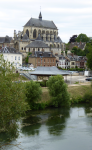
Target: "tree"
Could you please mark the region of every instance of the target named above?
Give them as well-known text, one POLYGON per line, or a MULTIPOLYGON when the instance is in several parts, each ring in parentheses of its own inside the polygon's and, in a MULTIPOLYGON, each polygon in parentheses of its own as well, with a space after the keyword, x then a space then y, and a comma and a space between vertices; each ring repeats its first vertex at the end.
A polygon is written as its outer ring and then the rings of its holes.
POLYGON ((12 134, 12 136, 15 136, 15 132, 17 128, 15 127, 17 127, 16 122, 20 117, 28 108, 28 106, 26 102, 25 101, 26 97, 25 92, 26 92, 24 87, 23 84, 24 83, 19 82, 21 83, 16 83, 11 80, 11 78, 13 74, 14 69, 13 65, 11 65, 7 60, 6 62, 1 54, 0 57, 0 131, 6 131, 10 134, 12 134))
POLYGON ((86 56, 86 55, 85 51, 84 51, 76 46, 72 48, 71 52, 75 54, 75 55, 82 56, 86 56))
POLYGON ((77 38, 75 40, 78 42, 82 41, 80 42, 87 42, 85 43, 89 42, 89 39, 86 34, 81 34, 83 33, 79 34, 77 38))
POLYGON ((77 35, 72 35, 74 36, 70 37, 69 43, 74 42, 76 42, 77 35))
POLYGON ((49 92, 52 98, 51 97, 52 101, 52 105, 56 107, 63 106, 69 106, 69 95, 67 91, 67 86, 63 79, 63 76, 59 75, 55 76, 51 76, 47 82, 47 85, 49 89, 49 92))
POLYGON ((35 105, 41 98, 42 91, 40 85, 39 84, 34 82, 35 81, 29 81, 31 82, 27 82, 25 86, 26 88, 27 94, 26 92, 27 101, 31 109, 34 109, 35 105))
POLYGON ((92 49, 90 47, 89 49, 89 53, 87 55, 87 64, 88 68, 92 70, 92 49))

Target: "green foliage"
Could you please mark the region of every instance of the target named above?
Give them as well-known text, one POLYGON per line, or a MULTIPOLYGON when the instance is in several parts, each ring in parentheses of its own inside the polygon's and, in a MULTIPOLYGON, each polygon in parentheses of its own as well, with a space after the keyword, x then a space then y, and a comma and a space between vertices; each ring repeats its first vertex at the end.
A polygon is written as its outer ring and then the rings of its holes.
POLYGON ((51 97, 52 101, 52 105, 56 107, 63 106, 68 106, 69 104, 69 95, 67 91, 67 86, 63 79, 63 76, 59 75, 55 76, 50 77, 47 83, 48 89, 49 87, 49 92, 52 98, 51 97))
POLYGON ((87 55, 87 67, 92 70, 92 49, 90 47, 89 52, 87 55))
POLYGON ((66 50, 69 50, 69 43, 65 44, 66 46, 66 50))
POLYGON ((26 82, 25 85, 26 91, 26 95, 27 99, 26 99, 31 109, 34 109, 35 104, 41 99, 42 90, 41 89, 40 85, 33 81, 29 81, 31 82, 26 82))
POLYGON ((80 56, 86 56, 86 51, 83 50, 79 48, 75 47, 73 47, 71 51, 73 54, 80 56))
POLYGON ((42 80, 44 81, 39 81, 41 82, 37 81, 36 83, 40 84, 41 87, 46 87, 47 85, 46 84, 47 80, 42 80))
POLYGON ((92 93, 85 93, 84 98, 83 96, 83 101, 87 103, 92 103, 92 93))
POLYGON ((83 33, 79 34, 77 38, 76 39, 77 43, 78 42, 82 41, 80 42, 86 42, 86 43, 90 41, 90 40, 87 36, 86 34, 81 34, 83 33))
POLYGON ((28 63, 28 59, 29 57, 32 53, 30 51, 25 59, 25 63, 28 63))
POLYGON ((14 69, 12 65, 10 65, 10 63, 5 61, 3 58, 3 56, 0 56, 0 66, 1 64, 0 71, 0 131, 5 131, 9 132, 9 133, 14 131, 16 130, 15 128, 17 119, 19 119, 22 114, 28 109, 28 106, 26 102, 25 101, 26 98, 25 93, 25 89, 22 82, 18 83, 12 82, 13 70, 11 69, 14 69))

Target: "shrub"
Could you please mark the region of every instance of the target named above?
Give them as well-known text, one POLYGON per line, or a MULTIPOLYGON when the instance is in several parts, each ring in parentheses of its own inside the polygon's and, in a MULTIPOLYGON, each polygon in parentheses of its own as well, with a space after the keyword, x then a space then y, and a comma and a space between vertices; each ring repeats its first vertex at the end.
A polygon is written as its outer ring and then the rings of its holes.
POLYGON ((29 81, 31 82, 27 82, 25 83, 26 91, 26 95, 27 101, 31 109, 33 108, 34 104, 36 104, 41 98, 42 91, 40 85, 37 83, 33 81, 29 81))
POLYGON ((92 93, 85 93, 84 98, 83 96, 83 101, 87 103, 92 103, 92 93))
POLYGON ((48 81, 47 80, 47 85, 49 89, 49 92, 51 96, 52 101, 52 105, 56 107, 63 106, 69 106, 69 101, 70 103, 69 99, 69 95, 67 91, 67 86, 63 79, 63 76, 59 75, 55 76, 50 77, 48 81))

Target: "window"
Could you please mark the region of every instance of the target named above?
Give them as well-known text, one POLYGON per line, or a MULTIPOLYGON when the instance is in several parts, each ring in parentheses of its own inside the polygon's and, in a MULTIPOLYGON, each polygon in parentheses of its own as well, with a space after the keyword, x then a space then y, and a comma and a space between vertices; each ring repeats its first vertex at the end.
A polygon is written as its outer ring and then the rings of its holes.
POLYGON ((29 38, 29 32, 27 28, 26 33, 29 38))
POLYGON ((17 56, 15 56, 15 60, 17 60, 17 56))
POLYGON ((13 56, 11 56, 11 61, 13 61, 13 56))
POLYGON ((36 38, 36 28, 33 32, 33 38, 36 38))
POLYGON ((22 49, 23 51, 23 46, 22 49))
POLYGON ((18 60, 20 60, 20 56, 19 55, 18 60))

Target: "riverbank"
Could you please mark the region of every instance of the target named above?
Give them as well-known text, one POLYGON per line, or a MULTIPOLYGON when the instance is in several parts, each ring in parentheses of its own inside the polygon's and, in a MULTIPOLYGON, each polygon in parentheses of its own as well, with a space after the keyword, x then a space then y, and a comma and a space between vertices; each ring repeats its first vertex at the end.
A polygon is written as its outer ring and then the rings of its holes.
MULTIPOLYGON (((67 89, 70 95, 70 100, 75 99, 77 99, 81 97, 82 99, 84 97, 85 93, 92 93, 92 89, 91 84, 90 82, 85 82, 87 83, 74 84, 68 85, 67 89)), ((42 97, 40 102, 43 103, 50 103, 50 98, 51 98, 49 94, 48 88, 46 87, 42 87, 42 97)))

